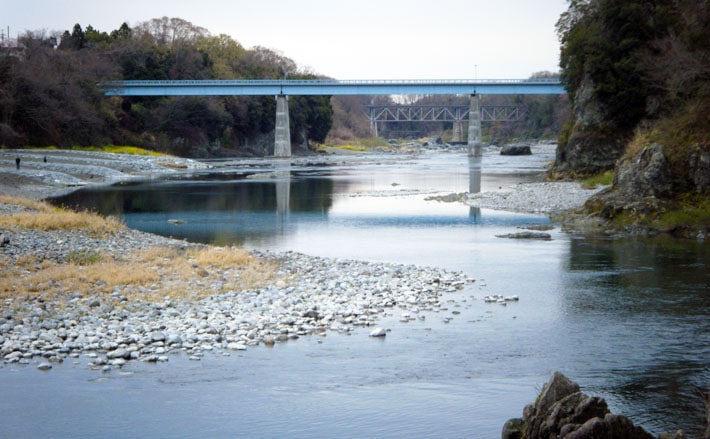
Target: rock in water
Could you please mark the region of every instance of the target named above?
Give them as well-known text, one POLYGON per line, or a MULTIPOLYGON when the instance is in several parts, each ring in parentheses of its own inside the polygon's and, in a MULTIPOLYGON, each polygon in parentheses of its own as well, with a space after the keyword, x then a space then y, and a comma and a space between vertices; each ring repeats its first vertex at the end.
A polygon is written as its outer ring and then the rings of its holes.
POLYGON ((629 419, 622 415, 611 414, 604 399, 597 397, 591 397, 581 392, 579 386, 559 372, 555 372, 544 386, 536 402, 525 407, 522 418, 509 419, 504 425, 501 436, 504 439, 515 439, 524 437, 528 439, 547 439, 553 437, 563 439, 619 438, 630 439, 653 439, 653 436, 640 427, 636 427, 629 419))
POLYGON ((494 235, 499 238, 520 239, 529 239, 548 240, 552 240, 551 234, 542 232, 523 231, 519 232, 502 235, 494 235))
POLYGON ((42 363, 37 366, 37 368, 38 370, 45 371, 52 369, 52 365, 48 363, 42 363))
POLYGON ((524 144, 511 144, 503 147, 500 152, 501 155, 531 155, 532 153, 530 145, 524 144))
POLYGON ((379 328, 375 328, 370 334, 370 337, 385 337, 387 332, 384 328, 378 327, 379 328))

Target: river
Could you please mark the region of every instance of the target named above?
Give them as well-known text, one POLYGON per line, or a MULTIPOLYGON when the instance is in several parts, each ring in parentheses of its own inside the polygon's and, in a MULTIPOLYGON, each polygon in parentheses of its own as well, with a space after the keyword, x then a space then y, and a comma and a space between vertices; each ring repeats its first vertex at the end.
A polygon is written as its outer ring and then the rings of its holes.
POLYGON ((613 412, 623 413, 652 432, 682 428, 698 438, 704 426, 703 405, 694 388, 710 384, 710 244, 678 241, 663 237, 651 239, 585 238, 553 228, 551 241, 501 239, 495 236, 516 231, 518 226, 551 223, 546 216, 472 208, 461 204, 427 200, 430 195, 499 190, 520 181, 537 181, 553 150, 531 156, 510 158, 488 153, 477 161, 460 152, 430 152, 408 155, 382 155, 213 161, 210 170, 181 174, 178 178, 138 181, 75 192, 54 202, 84 207, 121 216, 130 227, 193 241, 221 244, 237 243, 251 249, 282 251, 291 250, 319 256, 435 266, 463 271, 477 282, 445 299, 458 314, 449 324, 436 314, 402 324, 398 312, 381 323, 391 331, 384 340, 370 338, 365 327, 347 335, 312 336, 266 348, 260 347, 226 356, 207 355, 198 363, 176 354, 167 364, 128 363, 121 371, 105 374, 87 370, 85 358, 75 364, 69 361, 47 373, 16 365, 0 367, 0 421, 8 437, 158 436, 163 437, 469 437, 496 438, 507 418, 520 416, 553 371, 559 370, 579 383, 585 392, 604 397, 613 412), (483 302, 484 294, 517 294, 521 300, 505 306, 483 302))

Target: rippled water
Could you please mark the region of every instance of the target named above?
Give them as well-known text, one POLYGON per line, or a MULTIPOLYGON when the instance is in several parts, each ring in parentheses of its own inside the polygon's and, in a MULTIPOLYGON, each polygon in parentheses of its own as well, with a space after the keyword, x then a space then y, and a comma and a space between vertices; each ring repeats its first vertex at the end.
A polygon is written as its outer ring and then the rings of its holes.
POLYGON ((530 223, 550 223, 544 216, 500 212, 426 200, 429 195, 501 188, 518 181, 535 181, 551 153, 519 158, 486 155, 480 163, 457 153, 433 153, 406 157, 378 156, 298 160, 262 160, 215 162, 216 169, 167 181, 136 182, 98 190, 81 191, 57 201, 122 215, 130 227, 182 238, 222 244, 236 242, 255 249, 292 250, 322 256, 432 265, 464 271, 477 282, 447 298, 449 310, 417 322, 400 323, 397 312, 382 323, 392 330, 384 340, 370 339, 365 328, 346 336, 309 337, 268 348, 260 347, 227 357, 209 355, 196 364, 177 354, 163 366, 130 362, 123 371, 104 374, 85 370, 86 359, 41 373, 31 367, 9 366, 0 367, 0 422, 8 436, 96 436, 359 437, 499 437, 504 420, 519 415, 554 370, 560 370, 580 383, 584 391, 605 397, 613 411, 623 413, 653 432, 683 428, 698 436, 703 424, 703 405, 693 388, 710 384, 710 292, 710 245, 665 239, 641 240, 586 239, 552 230, 553 241, 516 241, 494 237, 530 223), (504 307, 479 300, 484 294, 519 294, 520 302, 504 307), (452 311, 461 312, 447 325, 442 318, 452 311), (181 219, 179 227, 166 220, 181 219))

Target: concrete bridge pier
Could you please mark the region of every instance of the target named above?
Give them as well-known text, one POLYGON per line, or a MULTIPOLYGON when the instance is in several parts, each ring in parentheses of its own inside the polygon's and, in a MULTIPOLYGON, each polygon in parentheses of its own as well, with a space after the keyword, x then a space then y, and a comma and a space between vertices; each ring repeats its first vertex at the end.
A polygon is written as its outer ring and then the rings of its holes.
POLYGON ((276 108, 275 131, 274 157, 291 157, 290 127, 289 123, 288 100, 288 96, 281 94, 276 96, 276 108))
POLYGON ((459 142, 463 141, 463 130, 464 122, 461 120, 455 120, 454 122, 453 120, 452 133, 452 142, 459 142))
POLYGON ((468 152, 469 156, 476 157, 482 156, 482 145, 480 103, 480 95, 471 95, 469 115, 468 138, 468 152))

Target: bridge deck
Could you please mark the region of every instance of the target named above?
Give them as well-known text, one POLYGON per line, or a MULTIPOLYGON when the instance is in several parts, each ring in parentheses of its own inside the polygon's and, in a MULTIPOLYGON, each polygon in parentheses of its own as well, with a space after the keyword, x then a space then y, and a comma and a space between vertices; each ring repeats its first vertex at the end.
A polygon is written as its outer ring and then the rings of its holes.
POLYGON ((543 78, 541 79, 500 79, 478 80, 185 80, 163 81, 107 81, 101 85, 107 96, 143 96, 228 95, 260 96, 271 95, 392 95, 483 94, 565 94, 565 89, 558 78, 543 78))

